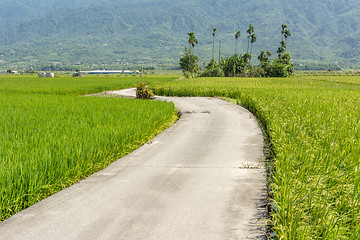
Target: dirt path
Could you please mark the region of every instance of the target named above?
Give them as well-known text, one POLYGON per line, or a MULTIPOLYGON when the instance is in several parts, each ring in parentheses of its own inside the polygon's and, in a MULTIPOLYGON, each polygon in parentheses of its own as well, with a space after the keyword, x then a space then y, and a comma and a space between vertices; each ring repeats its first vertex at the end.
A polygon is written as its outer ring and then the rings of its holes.
POLYGON ((12 240, 86 239, 152 239, 156 240, 165 239, 173 240, 180 239, 212 240, 239 239, 265 239, 266 197, 266 175, 263 160, 263 138, 259 127, 254 117, 246 110, 233 104, 215 98, 171 98, 159 97, 160 100, 173 101, 183 114, 178 122, 151 141, 131 154, 113 163, 107 168, 15 215, 0 225, 0 239, 12 240))

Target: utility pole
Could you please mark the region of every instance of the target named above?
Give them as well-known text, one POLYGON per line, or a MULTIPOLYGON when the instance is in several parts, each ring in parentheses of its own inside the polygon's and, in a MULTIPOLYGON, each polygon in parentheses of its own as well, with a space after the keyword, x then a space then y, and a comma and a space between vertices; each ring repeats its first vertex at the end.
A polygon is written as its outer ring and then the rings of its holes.
POLYGON ((142 61, 142 78, 144 76, 143 73, 144 73, 143 60, 142 61))

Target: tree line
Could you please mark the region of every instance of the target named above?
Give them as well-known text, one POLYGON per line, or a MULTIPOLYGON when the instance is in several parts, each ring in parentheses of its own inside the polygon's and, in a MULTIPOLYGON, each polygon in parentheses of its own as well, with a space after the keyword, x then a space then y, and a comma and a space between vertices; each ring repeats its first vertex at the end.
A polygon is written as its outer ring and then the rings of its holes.
POLYGON ((180 57, 180 61, 179 63, 186 77, 196 77, 200 76, 205 77, 256 77, 286 77, 292 75, 294 71, 294 67, 291 61, 291 55, 287 51, 287 41, 291 34, 291 33, 286 25, 282 25, 280 46, 277 51, 277 57, 271 61, 272 52, 268 51, 261 51, 260 55, 257 58, 260 62, 259 66, 255 66, 251 65, 253 45, 257 40, 254 26, 250 23, 247 33, 247 51, 244 53, 239 55, 237 52, 238 42, 241 36, 241 33, 238 29, 235 34, 235 52, 233 56, 219 58, 218 62, 214 59, 215 51, 215 41, 217 28, 212 29, 213 44, 212 55, 212 59, 207 64, 203 72, 200 71, 199 61, 199 57, 194 54, 194 49, 198 41, 193 32, 188 33, 188 40, 189 46, 185 48, 184 54, 180 57))

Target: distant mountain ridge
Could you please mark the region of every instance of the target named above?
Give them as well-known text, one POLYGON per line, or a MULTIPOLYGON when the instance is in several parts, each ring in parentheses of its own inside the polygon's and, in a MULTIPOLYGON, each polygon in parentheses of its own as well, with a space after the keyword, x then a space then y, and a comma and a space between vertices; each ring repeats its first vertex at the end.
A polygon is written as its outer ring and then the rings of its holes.
POLYGON ((98 4, 109 0, 0 0, 0 28, 8 28, 17 24, 25 23, 42 17, 47 15, 55 13, 59 9, 71 9, 98 4))
POLYGON ((67 63, 79 62, 82 58, 89 63, 114 63, 123 59, 144 59, 150 62, 164 61, 175 65, 187 44, 187 32, 195 32, 200 44, 194 48, 204 62, 210 60, 212 49, 212 28, 218 28, 216 39, 217 56, 219 49, 219 41, 221 40, 221 56, 228 56, 234 54, 235 36, 236 29, 241 31, 239 48, 242 52, 246 51, 247 42, 246 31, 250 23, 254 25, 257 41, 254 45, 254 59, 261 50, 269 50, 275 54, 281 39, 281 24, 287 24, 292 34, 288 42, 288 48, 295 62, 317 61, 351 63, 359 62, 360 44, 360 2, 356 0, 304 0, 300 1, 284 0, 234 0, 166 1, 144 0, 133 1, 81 0, 26 0, 0 0, 0 7, 11 3, 17 11, 0 12, 0 19, 10 19, 24 11, 30 13, 15 24, 8 21, 2 24, 0 43, 0 59, 7 64, 33 64, 58 62, 67 63), (49 14, 38 13, 41 8, 49 14))

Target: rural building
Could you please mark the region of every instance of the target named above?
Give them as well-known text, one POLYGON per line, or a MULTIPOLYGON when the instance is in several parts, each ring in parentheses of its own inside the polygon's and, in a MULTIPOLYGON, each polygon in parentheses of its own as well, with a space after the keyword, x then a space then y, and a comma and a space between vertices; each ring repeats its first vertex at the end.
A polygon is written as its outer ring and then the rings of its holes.
MULTIPOLYGON (((82 72, 85 74, 133 74, 135 73, 134 72, 133 71, 125 70, 96 70, 92 71, 82 72)), ((141 73, 138 71, 135 72, 137 74, 141 73)))
POLYGON ((54 73, 38 73, 38 76, 41 77, 54 77, 54 73))
POLYGON ((54 73, 47 73, 46 72, 45 77, 54 77, 54 73))

